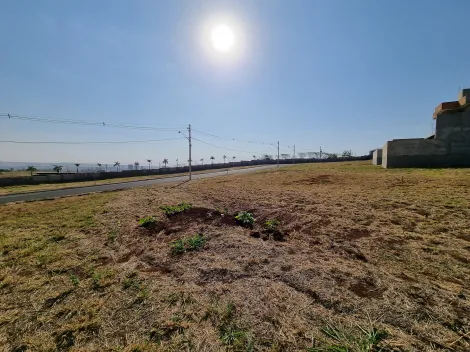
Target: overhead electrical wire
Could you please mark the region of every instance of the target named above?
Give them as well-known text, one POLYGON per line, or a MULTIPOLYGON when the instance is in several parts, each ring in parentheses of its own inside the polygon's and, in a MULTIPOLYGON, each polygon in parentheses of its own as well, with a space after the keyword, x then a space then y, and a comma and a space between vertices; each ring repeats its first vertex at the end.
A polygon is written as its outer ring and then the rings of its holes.
POLYGON ((0 143, 4 143, 25 144, 66 144, 70 145, 77 144, 114 144, 137 143, 143 143, 156 142, 185 139, 181 137, 179 138, 173 138, 153 140, 144 140, 122 141, 90 141, 76 142, 54 141, 18 141, 0 140, 0 143))
POLYGON ((48 118, 25 115, 12 114, 6 113, 0 113, 0 118, 7 119, 11 119, 27 121, 42 122, 46 123, 67 124, 87 126, 97 126, 128 129, 139 130, 169 131, 178 131, 183 126, 173 126, 161 127, 145 126, 122 124, 118 124, 101 121, 96 121, 74 120, 64 119, 48 118))
POLYGON ((275 143, 271 143, 260 141, 255 141, 243 140, 235 138, 222 137, 220 136, 204 132, 193 128, 192 131, 198 133, 206 135, 214 138, 221 139, 229 140, 237 142, 248 143, 252 144, 269 145, 275 145, 275 143))

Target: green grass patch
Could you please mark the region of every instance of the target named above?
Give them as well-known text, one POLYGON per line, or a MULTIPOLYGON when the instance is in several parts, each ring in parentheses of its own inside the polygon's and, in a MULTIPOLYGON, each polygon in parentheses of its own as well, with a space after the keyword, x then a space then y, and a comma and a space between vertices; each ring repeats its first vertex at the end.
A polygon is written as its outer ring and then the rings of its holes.
POLYGON ((160 207, 162 211, 163 211, 165 215, 169 216, 177 214, 183 212, 192 208, 192 204, 186 203, 185 204, 184 202, 177 205, 165 205, 160 207))
POLYGON ((196 234, 195 236, 183 238, 172 242, 170 246, 171 246, 171 250, 172 254, 176 255, 181 254, 185 252, 199 250, 204 246, 206 242, 206 238, 204 238, 202 234, 196 234))
POLYGON ((153 216, 147 216, 138 220, 139 226, 141 227, 148 228, 154 225, 157 221, 153 216))

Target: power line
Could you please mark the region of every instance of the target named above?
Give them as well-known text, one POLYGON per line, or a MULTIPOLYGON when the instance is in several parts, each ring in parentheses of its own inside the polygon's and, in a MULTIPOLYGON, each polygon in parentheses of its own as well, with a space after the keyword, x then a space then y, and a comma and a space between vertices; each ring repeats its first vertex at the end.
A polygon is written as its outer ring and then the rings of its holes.
POLYGON ((192 139, 200 142, 214 147, 231 151, 247 153, 259 153, 259 151, 246 151, 233 149, 220 146, 210 143, 200 140, 196 138, 192 137, 192 139))
POLYGON ((185 139, 181 137, 179 138, 160 139, 156 140, 144 140, 122 141, 94 141, 74 142, 52 141, 16 141, 0 140, 0 143, 4 143, 25 144, 69 144, 73 145, 78 144, 113 144, 136 143, 141 143, 156 142, 185 139))
POLYGON ((215 138, 228 140, 245 143, 255 144, 266 145, 270 145, 274 146, 275 144, 276 143, 271 143, 260 141, 255 141, 243 140, 235 138, 222 137, 220 136, 208 133, 195 129, 193 129, 194 132, 202 134, 215 138))
POLYGON ((107 127, 140 130, 168 131, 178 131, 182 126, 172 126, 162 127, 144 126, 124 124, 117 124, 101 121, 100 122, 96 121, 74 120, 64 119, 50 118, 38 117, 34 116, 13 114, 5 113, 0 113, 0 118, 7 119, 11 119, 27 121, 39 122, 48 123, 67 124, 89 126, 94 126, 107 127))

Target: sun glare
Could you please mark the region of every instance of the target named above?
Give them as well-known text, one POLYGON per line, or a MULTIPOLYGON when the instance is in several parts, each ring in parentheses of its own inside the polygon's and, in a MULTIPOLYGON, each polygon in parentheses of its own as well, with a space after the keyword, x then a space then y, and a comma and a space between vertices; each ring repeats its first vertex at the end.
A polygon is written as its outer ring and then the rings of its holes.
POLYGON ((235 38, 234 34, 231 28, 226 25, 218 25, 212 30, 211 37, 212 43, 215 50, 222 52, 227 52, 231 50, 234 44, 235 38))

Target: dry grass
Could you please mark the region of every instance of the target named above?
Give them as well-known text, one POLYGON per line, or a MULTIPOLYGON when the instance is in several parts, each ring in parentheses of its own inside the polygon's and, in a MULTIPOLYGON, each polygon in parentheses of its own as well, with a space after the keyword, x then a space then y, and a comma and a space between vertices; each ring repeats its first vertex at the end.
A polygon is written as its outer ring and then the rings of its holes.
MULTIPOLYGON (((92 181, 86 181, 62 183, 39 184, 35 185, 0 186, 0 195, 16 194, 41 191, 54 190, 79 187, 84 187, 98 185, 128 182, 148 180, 171 177, 187 176, 189 173, 180 173, 176 174, 171 174, 147 176, 124 177, 120 178, 108 179, 92 181)), ((230 170, 246 168, 250 168, 252 166, 244 166, 242 167, 229 167, 221 169, 212 169, 193 172, 194 175, 215 172, 222 172, 226 170, 230 170)), ((4 173, 3 177, 30 176, 30 175, 27 171, 25 175, 19 175, 26 172, 8 172, 12 175, 5 175, 8 173, 4 173)))
POLYGON ((386 351, 470 351, 470 345, 470 208, 470 170, 385 170, 360 163, 300 165, 246 175, 201 180, 179 186, 169 185, 41 202, 9 205, 0 207, 0 345, 7 351, 58 351, 380 351, 372 342, 375 332, 386 332, 386 338, 378 344, 386 351), (175 241, 190 238, 199 232, 205 238, 193 251, 172 252, 175 241), (253 229, 240 227, 232 216, 240 210, 251 211, 257 219, 253 229), (194 208, 168 218, 159 206, 190 201, 194 208), (262 229, 266 219, 280 220, 278 230, 273 234, 262 229), (157 221, 147 228, 139 226, 138 219, 152 215, 157 221))

